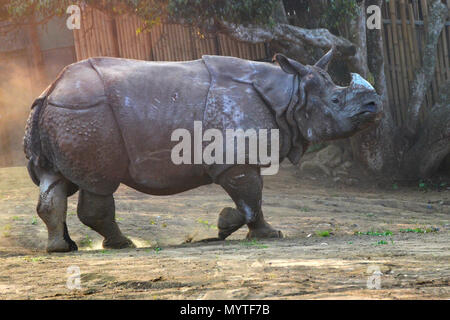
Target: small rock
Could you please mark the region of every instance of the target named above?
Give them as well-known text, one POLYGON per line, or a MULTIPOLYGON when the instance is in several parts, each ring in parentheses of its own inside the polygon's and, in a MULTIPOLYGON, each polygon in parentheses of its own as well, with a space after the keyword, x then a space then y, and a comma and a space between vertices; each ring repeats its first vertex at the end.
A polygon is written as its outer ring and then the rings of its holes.
POLYGON ((359 180, 354 178, 349 178, 342 181, 346 184, 346 185, 351 186, 355 185, 359 180))
POLYGON ((321 223, 319 224, 318 225, 319 228, 325 228, 330 227, 333 225, 329 223, 321 223))
POLYGON ((346 170, 340 169, 339 168, 334 171, 334 175, 344 176, 348 176, 349 173, 346 170))
POLYGON ((350 161, 345 161, 342 165, 343 168, 348 169, 353 166, 353 163, 350 161))

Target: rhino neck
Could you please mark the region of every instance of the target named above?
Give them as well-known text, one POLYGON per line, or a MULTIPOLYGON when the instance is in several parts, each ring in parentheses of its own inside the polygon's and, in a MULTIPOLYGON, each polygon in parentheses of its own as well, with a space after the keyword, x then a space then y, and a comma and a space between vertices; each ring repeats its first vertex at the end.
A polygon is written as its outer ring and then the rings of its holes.
POLYGON ((297 164, 308 146, 308 142, 302 135, 296 120, 297 115, 305 104, 305 97, 304 92, 300 92, 299 87, 300 80, 299 75, 294 75, 288 74, 278 68, 280 72, 275 73, 273 77, 255 77, 253 84, 254 88, 260 95, 265 103, 270 109, 274 115, 277 124, 279 128, 282 141, 280 148, 280 159, 287 157, 293 164, 297 164))
POLYGON ((291 134, 291 147, 287 155, 288 159, 295 165, 299 163, 300 159, 306 150, 309 144, 308 140, 302 135, 300 128, 300 123, 295 119, 299 119, 299 115, 298 115, 306 103, 306 98, 304 89, 302 85, 300 84, 301 82, 299 75, 295 75, 291 99, 288 106, 286 113, 286 120, 289 126, 291 134))

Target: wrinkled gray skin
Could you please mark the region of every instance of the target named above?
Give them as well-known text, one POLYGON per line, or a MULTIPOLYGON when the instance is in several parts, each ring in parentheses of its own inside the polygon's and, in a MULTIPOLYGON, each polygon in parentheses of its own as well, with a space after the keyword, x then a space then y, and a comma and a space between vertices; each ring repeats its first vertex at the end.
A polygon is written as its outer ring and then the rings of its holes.
POLYGON ((249 229, 248 238, 281 237, 281 233, 273 228, 264 220, 261 208, 263 182, 258 165, 190 164, 174 165, 170 157, 171 149, 179 142, 170 140, 172 131, 182 127, 193 133, 193 121, 203 121, 203 129, 216 128, 223 132, 227 129, 280 129, 280 160, 287 158, 296 165, 309 143, 347 137, 373 123, 379 114, 379 97, 373 88, 358 75, 354 75, 350 87, 335 86, 326 70, 333 53, 332 49, 313 66, 305 66, 279 54, 274 57, 275 63, 254 62, 230 57, 206 56, 199 60, 187 62, 152 62, 110 58, 93 58, 69 65, 35 102, 28 121, 24 143, 30 177, 41 188, 37 211, 48 227, 48 252, 63 252, 77 249, 76 244, 70 239, 66 224, 67 198, 79 190, 78 215, 79 219, 104 237, 103 246, 107 248, 133 247, 133 243, 122 234, 116 222, 113 194, 121 183, 148 194, 157 195, 171 195, 211 183, 220 184, 234 201, 238 209, 226 208, 218 215, 219 239, 224 239, 246 223, 249 229))

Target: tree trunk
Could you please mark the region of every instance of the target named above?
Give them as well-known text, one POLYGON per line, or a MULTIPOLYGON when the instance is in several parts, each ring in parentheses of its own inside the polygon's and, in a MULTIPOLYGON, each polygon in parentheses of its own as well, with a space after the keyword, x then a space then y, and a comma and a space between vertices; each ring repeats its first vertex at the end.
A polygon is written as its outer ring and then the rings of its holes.
POLYGON ((429 22, 427 28, 426 40, 422 62, 422 66, 416 74, 412 85, 409 100, 408 116, 406 129, 409 136, 414 136, 416 133, 421 107, 422 107, 426 92, 432 80, 434 75, 437 57, 436 56, 438 42, 448 14, 448 8, 439 0, 435 0, 431 3, 429 22))
POLYGON ((450 155, 450 80, 447 80, 440 89, 439 100, 430 111, 425 120, 418 130, 418 139, 411 149, 406 152, 402 165, 405 178, 416 179, 417 177, 424 178, 428 177, 434 173, 447 155, 450 155))
MULTIPOLYGON (((394 124, 392 118, 391 107, 388 100, 386 82, 384 68, 382 30, 373 29, 371 30, 359 27, 358 30, 366 32, 367 67, 359 67, 363 70, 367 68, 367 75, 372 75, 375 89, 382 99, 382 108, 384 116, 377 127, 367 129, 351 138, 351 144, 354 157, 367 168, 373 172, 378 173, 385 172, 387 168, 392 168, 392 165, 396 162, 394 157, 395 153, 395 149, 393 143, 394 131, 394 124)), ((383 0, 367 0, 366 6, 373 5, 377 5, 381 7, 383 0)), ((359 38, 365 38, 359 35, 359 38)), ((366 7, 363 8, 365 13, 366 7)))
POLYGON ((359 54, 355 55, 355 58, 351 59, 349 65, 349 70, 357 73, 361 75, 362 77, 367 78, 369 72, 367 62, 367 47, 366 24, 366 8, 365 1, 360 1, 357 5, 357 17, 350 22, 350 30, 349 34, 351 38, 349 39, 355 44, 359 54))

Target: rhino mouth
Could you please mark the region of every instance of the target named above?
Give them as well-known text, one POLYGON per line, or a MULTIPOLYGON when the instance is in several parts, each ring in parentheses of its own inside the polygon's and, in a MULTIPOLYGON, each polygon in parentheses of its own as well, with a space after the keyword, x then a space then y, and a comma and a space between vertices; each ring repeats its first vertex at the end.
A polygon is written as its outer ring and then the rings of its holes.
POLYGON ((354 121, 355 123, 357 128, 360 130, 364 129, 368 127, 377 122, 377 119, 381 118, 380 117, 381 113, 376 102, 374 101, 370 101, 366 103, 352 116, 353 123, 354 121))
POLYGON ((376 115, 378 110, 377 106, 375 102, 372 101, 367 103, 362 106, 360 112, 357 113, 356 116, 367 115, 376 115))
POLYGON ((374 101, 372 101, 363 105, 352 117, 361 120, 365 121, 364 120, 368 121, 376 119, 379 113, 379 111, 377 105, 374 101))

